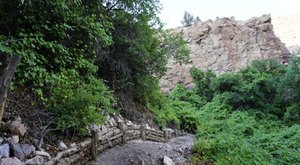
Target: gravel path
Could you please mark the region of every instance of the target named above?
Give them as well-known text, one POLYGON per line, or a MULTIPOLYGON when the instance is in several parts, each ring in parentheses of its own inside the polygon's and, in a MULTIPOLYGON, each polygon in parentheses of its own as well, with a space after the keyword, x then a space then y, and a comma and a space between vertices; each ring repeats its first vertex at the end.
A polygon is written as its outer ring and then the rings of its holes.
POLYGON ((98 155, 96 161, 90 163, 90 165, 162 165, 162 157, 167 156, 173 160, 177 164, 188 164, 188 160, 184 157, 191 151, 191 149, 194 139, 193 135, 184 136, 171 139, 168 143, 151 142, 149 141, 135 140, 131 141, 124 145, 119 146, 109 149, 98 155))

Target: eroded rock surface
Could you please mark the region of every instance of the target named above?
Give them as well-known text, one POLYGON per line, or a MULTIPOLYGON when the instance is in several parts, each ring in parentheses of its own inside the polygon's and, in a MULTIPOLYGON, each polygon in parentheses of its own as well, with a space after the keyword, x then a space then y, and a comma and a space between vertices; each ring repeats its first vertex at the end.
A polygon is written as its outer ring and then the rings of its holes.
POLYGON ((257 18, 252 18, 246 21, 237 21, 233 18, 217 18, 215 21, 209 20, 205 22, 188 27, 182 27, 173 30, 177 32, 183 31, 184 37, 187 41, 191 50, 190 61, 186 64, 181 65, 179 64, 175 64, 174 61, 170 60, 168 66, 168 70, 165 77, 161 81, 161 87, 164 92, 168 92, 172 88, 178 83, 182 83, 188 86, 192 86, 192 80, 189 74, 190 68, 194 66, 203 70, 211 70, 218 74, 226 72, 236 72, 243 68, 256 59, 266 59, 273 58, 278 60, 282 63, 286 63, 290 57, 290 53, 286 47, 274 33, 270 15, 264 15, 257 18))

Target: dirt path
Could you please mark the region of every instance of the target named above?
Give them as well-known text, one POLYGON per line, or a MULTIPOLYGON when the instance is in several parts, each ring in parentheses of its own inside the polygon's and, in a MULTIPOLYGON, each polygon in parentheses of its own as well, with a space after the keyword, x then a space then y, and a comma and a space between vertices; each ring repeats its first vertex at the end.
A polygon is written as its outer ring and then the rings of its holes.
POLYGON ((164 156, 167 156, 173 160, 177 164, 188 164, 188 160, 184 157, 191 151, 191 149, 194 139, 193 135, 184 136, 171 139, 168 143, 163 143, 146 141, 136 140, 131 141, 124 145, 119 146, 109 149, 98 155, 96 161, 90 163, 90 165, 162 165, 162 160, 164 156))

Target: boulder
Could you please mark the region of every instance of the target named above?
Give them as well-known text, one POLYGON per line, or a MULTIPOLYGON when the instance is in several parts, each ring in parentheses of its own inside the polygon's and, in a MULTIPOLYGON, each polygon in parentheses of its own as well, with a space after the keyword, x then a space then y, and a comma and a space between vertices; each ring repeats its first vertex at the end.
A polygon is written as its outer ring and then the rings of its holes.
POLYGON ((36 149, 33 145, 27 144, 21 144, 21 147, 23 152, 25 156, 25 157, 30 156, 34 154, 36 149))
POLYGON ((175 164, 169 157, 165 156, 163 158, 163 165, 175 165, 175 164))
POLYGON ((0 165, 25 165, 25 163, 21 162, 18 158, 14 157, 12 158, 5 158, 1 159, 1 161, 0 165))
POLYGON ((113 127, 117 125, 117 124, 114 118, 112 116, 108 121, 108 125, 111 127, 113 127))
POLYGON ((145 129, 151 129, 151 127, 147 124, 145 124, 145 129))
POLYGON ((10 148, 11 151, 13 156, 18 158, 19 160, 23 161, 25 158, 25 156, 22 149, 20 144, 11 143, 9 144, 10 148))
POLYGON ((35 154, 37 156, 47 157, 47 158, 51 159, 51 158, 50 154, 44 151, 36 151, 35 154))
POLYGON ((18 135, 14 135, 13 137, 12 135, 12 142, 16 144, 17 143, 19 143, 19 139, 20 140, 18 135))
POLYGON ((60 150, 64 150, 68 149, 67 145, 62 141, 60 141, 58 145, 58 147, 60 150))
POLYGON ((128 126, 132 126, 133 124, 131 121, 127 121, 126 124, 128 126))
POLYGON ((37 156, 28 160, 26 160, 25 164, 26 162, 26 165, 40 165, 44 164, 44 158, 41 156, 37 156))
POLYGON ((101 133, 105 133, 108 132, 108 128, 104 125, 102 125, 101 128, 101 133))
POLYGON ((117 115, 119 116, 116 116, 117 123, 123 123, 124 121, 123 117, 121 115, 117 115))
POLYGON ((68 146, 71 148, 76 147, 78 145, 76 143, 72 143, 68 146))
POLYGON ((0 137, 0 144, 2 144, 3 143, 5 139, 2 137, 0 137))
POLYGON ((17 120, 15 121, 14 121, 9 125, 9 129, 11 132, 12 133, 15 135, 19 135, 19 136, 23 137, 27 131, 27 129, 24 124, 21 123, 21 121, 17 120))
POLYGON ((0 147, 0 156, 1 154, 4 158, 8 158, 9 156, 10 151, 9 144, 2 144, 0 147))

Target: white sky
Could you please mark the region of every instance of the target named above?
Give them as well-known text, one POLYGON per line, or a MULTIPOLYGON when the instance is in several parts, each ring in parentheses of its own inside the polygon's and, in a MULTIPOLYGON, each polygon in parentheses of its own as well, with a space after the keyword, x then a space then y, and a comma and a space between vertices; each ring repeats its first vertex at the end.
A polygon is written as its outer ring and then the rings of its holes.
POLYGON ((229 17, 234 16, 236 20, 245 20, 255 16, 260 16, 263 14, 270 14, 274 18, 281 16, 286 15, 290 13, 300 12, 300 0, 160 0, 163 8, 160 15, 161 20, 165 23, 167 28, 173 28, 181 25, 181 21, 183 17, 185 11, 190 12, 194 17, 198 16, 203 21, 210 19, 214 20, 217 16, 220 17, 229 17))

